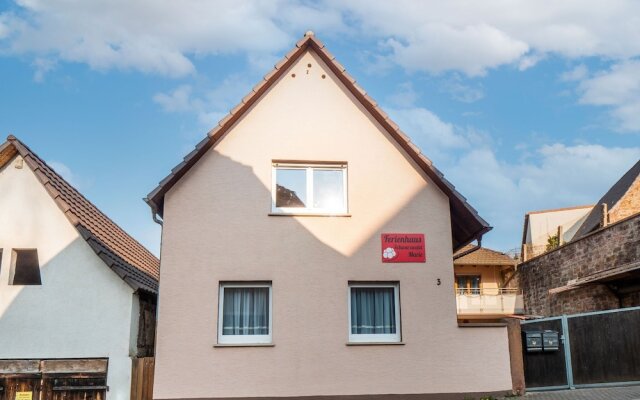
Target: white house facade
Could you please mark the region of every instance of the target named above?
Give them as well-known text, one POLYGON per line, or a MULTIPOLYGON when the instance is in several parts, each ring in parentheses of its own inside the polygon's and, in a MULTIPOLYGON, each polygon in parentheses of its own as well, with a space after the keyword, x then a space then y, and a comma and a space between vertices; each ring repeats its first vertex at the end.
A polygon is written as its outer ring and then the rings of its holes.
POLYGON ((153 342, 147 343, 152 336, 154 327, 145 322, 145 313, 155 314, 155 299, 157 294, 158 260, 98 210, 18 139, 11 137, 0 148, 0 399, 14 400, 19 392, 28 398, 48 399, 64 390, 66 399, 91 398, 128 399, 130 395, 132 358, 152 354, 153 342))

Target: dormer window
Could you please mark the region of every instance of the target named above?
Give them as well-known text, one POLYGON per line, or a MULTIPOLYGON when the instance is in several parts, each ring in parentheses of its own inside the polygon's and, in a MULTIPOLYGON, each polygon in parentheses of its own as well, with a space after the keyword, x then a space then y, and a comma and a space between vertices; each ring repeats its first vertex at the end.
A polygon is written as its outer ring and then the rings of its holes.
POLYGON ((310 163, 274 162, 272 174, 272 212, 278 214, 311 214, 338 215, 347 213, 347 163, 310 163))

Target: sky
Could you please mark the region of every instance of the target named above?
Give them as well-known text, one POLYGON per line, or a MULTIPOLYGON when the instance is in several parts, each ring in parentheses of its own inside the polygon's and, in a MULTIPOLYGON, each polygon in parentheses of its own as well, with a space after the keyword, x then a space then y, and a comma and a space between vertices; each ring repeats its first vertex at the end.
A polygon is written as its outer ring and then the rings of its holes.
POLYGON ((131 235, 158 255, 161 231, 142 199, 271 68, 310 29, 335 56, 494 228, 482 241, 485 246, 505 251, 520 247, 523 219, 527 211, 595 203, 640 157, 640 1, 502 1, 313 1, 95 0, 0 0, 0 142, 10 133, 21 139, 131 235))

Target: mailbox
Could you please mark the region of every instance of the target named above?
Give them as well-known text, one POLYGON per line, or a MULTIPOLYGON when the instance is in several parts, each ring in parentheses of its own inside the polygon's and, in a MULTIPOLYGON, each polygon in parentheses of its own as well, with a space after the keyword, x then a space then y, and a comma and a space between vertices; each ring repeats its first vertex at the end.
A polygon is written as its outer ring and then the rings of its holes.
POLYGON ((542 332, 540 331, 523 331, 525 350, 528 352, 543 352, 542 332))
POLYGON ((557 331, 546 330, 542 332, 542 341, 543 351, 547 352, 551 351, 555 351, 559 350, 559 335, 557 331))

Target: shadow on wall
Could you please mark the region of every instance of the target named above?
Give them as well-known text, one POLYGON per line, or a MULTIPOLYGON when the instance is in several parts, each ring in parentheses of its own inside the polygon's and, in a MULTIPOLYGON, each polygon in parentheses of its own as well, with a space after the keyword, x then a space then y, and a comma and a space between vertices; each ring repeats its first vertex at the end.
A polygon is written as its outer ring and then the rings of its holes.
MULTIPOLYGON (((2 281, 0 302, 0 358, 43 358, 108 357, 115 349, 122 348, 123 354, 127 354, 129 336, 132 290, 107 266, 98 258, 83 238, 79 236, 40 266, 42 285, 9 285, 2 281)), ((3 281, 9 274, 3 274, 3 281)), ((9 257, 4 258, 6 265, 9 257)))
MULTIPOLYGON (((247 365, 261 371, 259 379, 285 392, 272 395, 290 395, 294 393, 326 393, 328 388, 337 393, 351 393, 365 386, 372 393, 403 393, 424 391, 429 384, 434 392, 460 391, 462 385, 483 390, 500 390, 510 387, 506 331, 502 328, 458 329, 453 282, 454 278, 448 201, 439 191, 423 188, 408 199, 403 199, 393 213, 369 214, 362 202, 375 202, 376 198, 364 193, 349 197, 351 217, 311 217, 271 216, 271 193, 259 176, 266 174, 211 150, 167 195, 164 218, 159 329, 156 371, 157 397, 164 398, 222 396, 239 395, 233 379, 189 381, 194 378, 178 371, 197 371, 198 376, 245 376, 247 365), (393 352, 365 350, 368 362, 376 366, 373 375, 347 373, 353 358, 345 359, 342 350, 348 340, 347 286, 349 281, 400 281, 402 340, 415 346, 398 346, 393 352), (243 362, 238 362, 237 352, 209 352, 216 342, 218 284, 225 281, 272 281, 274 290, 274 342, 287 344, 272 352, 243 352, 243 362), (381 233, 426 233, 427 263, 382 264, 380 237, 381 233), (341 241, 361 244, 348 256, 337 250, 341 241), (343 387, 329 371, 342 371, 350 377, 349 387, 343 387), (197 391, 188 393, 166 383, 185 378, 184 387, 198 387, 197 391), (495 376, 491 379, 477 371, 479 363, 487 364, 495 376), (434 371, 448 371, 462 378, 453 383, 434 371), (464 362, 450 354, 451 346, 470 357, 464 362), (267 368, 265 363, 279 363, 279 368, 267 368), (286 380, 293 376, 300 378, 293 382, 286 380), (210 361, 214 353, 216 358, 215 366, 210 361)), ((246 388, 241 395, 251 397, 255 388, 246 388)), ((350 188, 359 183, 350 175, 350 188)), ((398 204, 386 198, 379 198, 386 204, 398 204)))

